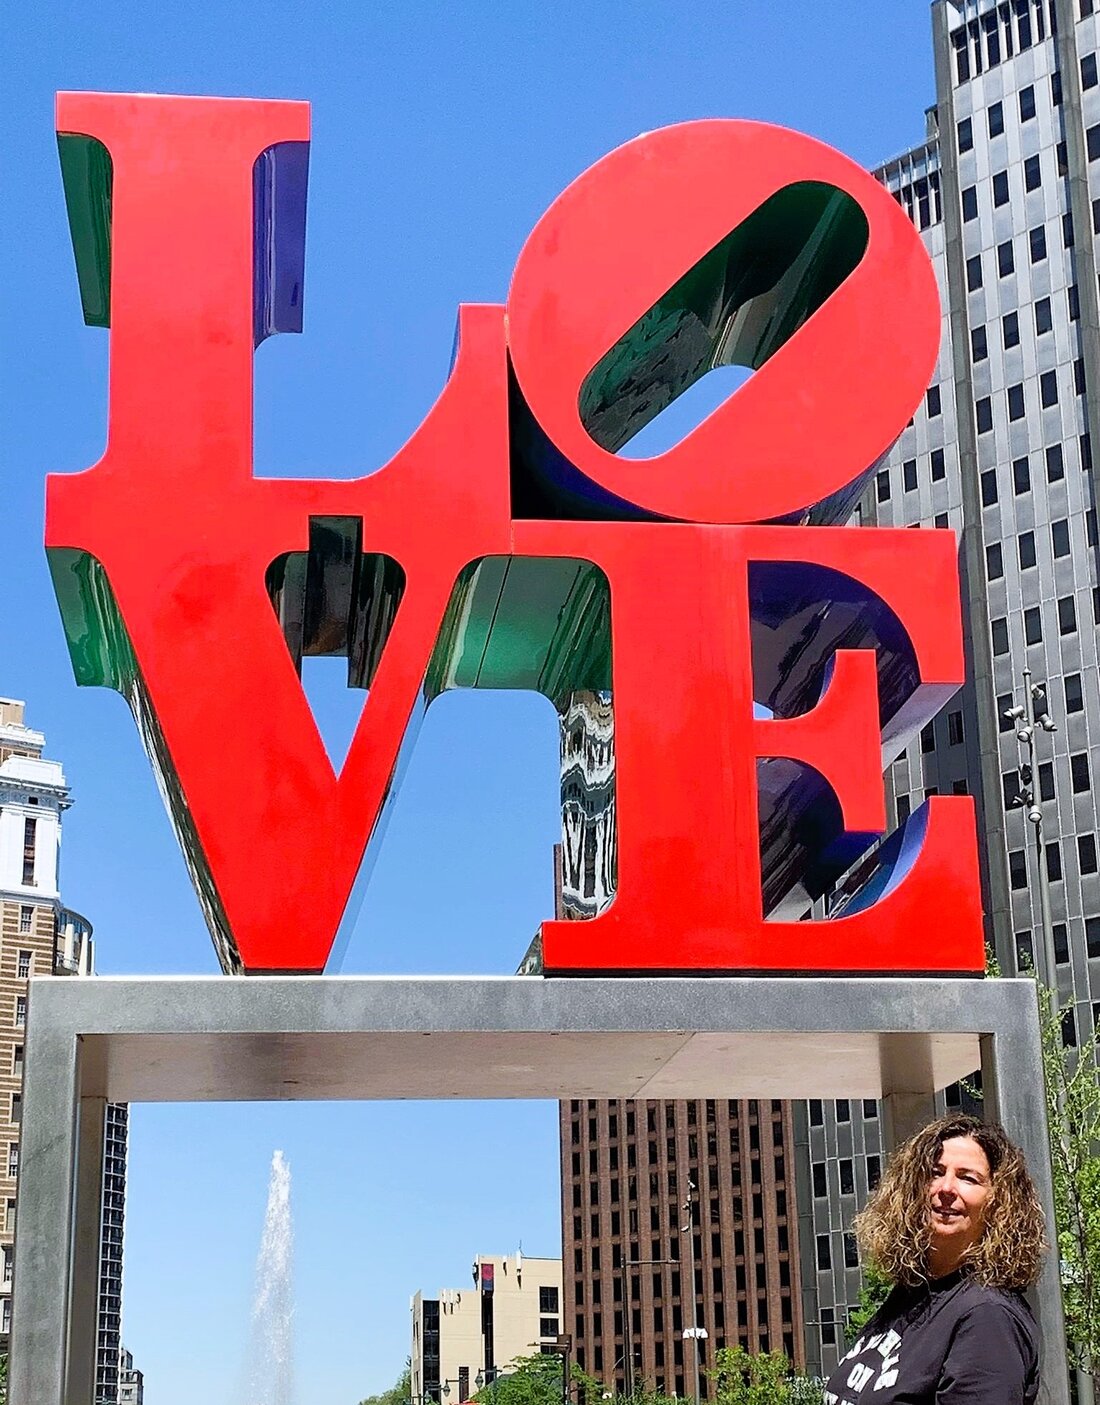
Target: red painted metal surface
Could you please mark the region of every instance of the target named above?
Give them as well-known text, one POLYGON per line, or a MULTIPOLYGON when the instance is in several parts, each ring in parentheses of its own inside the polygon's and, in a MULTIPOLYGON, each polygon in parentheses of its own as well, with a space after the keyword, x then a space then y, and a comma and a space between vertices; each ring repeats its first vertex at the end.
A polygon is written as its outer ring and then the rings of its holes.
POLYGON ((67 94, 58 99, 58 130, 97 137, 113 158, 110 427, 106 456, 88 472, 48 480, 47 546, 92 557, 103 569, 138 665, 135 693, 145 736, 177 789, 176 816, 226 967, 254 971, 322 969, 394 780, 401 740, 424 701, 424 676, 460 571, 484 556, 572 557, 595 562, 610 581, 619 873, 616 900, 594 920, 544 924, 546 970, 980 971, 983 959, 973 805, 965 796, 933 800, 919 857, 878 903, 850 917, 815 923, 764 920, 757 804, 757 759, 790 756, 822 774, 837 795, 848 830, 885 829, 874 652, 840 652, 819 706, 798 717, 754 720, 748 576, 752 562, 804 562, 863 582, 902 622, 929 694, 942 701, 964 678, 954 540, 950 533, 738 525, 805 511, 865 472, 899 434, 930 377, 940 329, 933 274, 911 224, 871 177, 815 141, 751 123, 707 121, 649 135, 611 155, 571 186, 536 228, 520 259, 508 306, 461 309, 459 354, 442 396, 404 448, 377 473, 356 482, 261 480, 252 475, 253 163, 266 148, 309 139, 307 106, 293 103, 67 94), (736 395, 667 455, 632 465, 593 443, 576 409, 583 378, 654 301, 781 184, 818 181, 848 192, 867 216, 868 249, 854 271, 736 395), (390 555, 405 572, 406 586, 344 768, 333 774, 265 587, 265 571, 280 554, 305 551, 315 517, 362 518, 362 552, 390 555), (530 413, 571 468, 617 498, 678 522, 514 518, 507 355, 530 413))

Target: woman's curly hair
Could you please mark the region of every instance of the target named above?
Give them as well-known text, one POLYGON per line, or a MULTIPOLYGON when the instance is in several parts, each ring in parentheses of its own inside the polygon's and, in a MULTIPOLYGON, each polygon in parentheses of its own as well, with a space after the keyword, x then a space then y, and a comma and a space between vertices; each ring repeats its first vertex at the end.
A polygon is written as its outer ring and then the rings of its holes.
POLYGON ((985 1227, 979 1239, 965 1254, 962 1267, 984 1286, 1006 1289, 1024 1289, 1036 1281, 1046 1244, 1042 1211, 1023 1156, 1000 1127, 966 1115, 952 1115, 930 1124, 897 1149, 867 1207, 855 1218, 855 1230, 864 1256, 893 1283, 913 1286, 927 1280, 932 1236, 929 1189, 933 1169, 948 1139, 970 1137, 984 1150, 991 1169, 991 1193, 986 1203, 985 1227))

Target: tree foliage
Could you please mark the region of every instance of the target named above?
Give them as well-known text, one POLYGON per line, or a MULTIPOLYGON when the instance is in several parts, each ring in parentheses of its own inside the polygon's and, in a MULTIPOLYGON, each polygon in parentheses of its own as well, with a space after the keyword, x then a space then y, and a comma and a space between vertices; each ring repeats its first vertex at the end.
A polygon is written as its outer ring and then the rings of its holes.
POLYGON ((851 1346, 884 1302, 890 1290, 890 1281, 873 1264, 864 1265, 858 1305, 849 1315, 845 1327, 844 1333, 846 1344, 851 1346))
MULTIPOLYGON (((404 1368, 400 1376, 393 1386, 377 1395, 369 1396, 360 1401, 358 1405, 409 1405, 411 1393, 411 1361, 407 1358, 404 1368)), ((4 1405, 3 1397, 0 1397, 0 1405, 4 1405)))
POLYGON ((1069 1358, 1074 1366, 1100 1378, 1100 1152, 1100 1071, 1096 1062, 1100 1051, 1100 1031, 1078 1047, 1064 1045, 1062 1019, 1052 992, 1039 984, 1043 1054, 1052 1161, 1057 1250, 1060 1261, 1069 1358))
POLYGON ((556 1354, 535 1353, 516 1358, 501 1371, 495 1380, 485 1383, 473 1398, 480 1405, 562 1405, 562 1359, 556 1354))
POLYGON ((716 1354, 716 1368, 708 1373, 715 1386, 714 1394, 717 1405, 818 1405, 823 1398, 820 1383, 793 1373, 788 1357, 780 1351, 752 1354, 739 1345, 719 1348, 716 1354))

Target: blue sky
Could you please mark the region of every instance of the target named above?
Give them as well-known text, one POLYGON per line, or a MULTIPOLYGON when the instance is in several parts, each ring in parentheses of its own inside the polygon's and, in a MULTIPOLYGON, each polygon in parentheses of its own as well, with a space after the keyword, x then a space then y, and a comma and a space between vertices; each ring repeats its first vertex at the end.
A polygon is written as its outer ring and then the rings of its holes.
MULTIPOLYGON (((313 104, 304 334, 267 341, 256 356, 256 464, 265 473, 354 477, 386 461, 418 424, 445 379, 459 301, 502 301, 523 237, 563 185, 606 151, 644 130, 699 116, 747 116, 802 128, 870 166, 923 138, 923 109, 934 93, 926 0, 885 0, 862 6, 806 0, 725 0, 721 3, 448 3, 331 0, 321 5, 231 0, 79 6, 44 0, 8 9, 0 68, 6 276, 0 282, 0 694, 21 697, 66 769, 78 803, 66 819, 63 894, 95 923, 102 973, 214 972, 214 955, 126 706, 114 693, 74 688, 41 549, 44 474, 89 467, 105 440, 107 333, 82 326, 54 143, 51 105, 56 88, 304 98, 313 104)), ((298 1405, 350 1405, 396 1378, 408 1349, 408 1296, 417 1289, 463 1284, 474 1252, 557 1254, 560 1240, 555 1106, 500 1103, 147 1107, 134 1108, 126 1249, 125 1337, 146 1375, 148 1405, 246 1405, 241 1384, 252 1276, 272 1148, 283 1147, 293 1170, 297 1238, 298 1405)), ((551 904, 551 847, 555 837, 555 724, 548 703, 532 695, 450 694, 430 711, 342 969, 348 972, 511 972, 551 904)), ((336 668, 319 661, 308 681, 322 731, 338 746, 352 722, 336 668)))

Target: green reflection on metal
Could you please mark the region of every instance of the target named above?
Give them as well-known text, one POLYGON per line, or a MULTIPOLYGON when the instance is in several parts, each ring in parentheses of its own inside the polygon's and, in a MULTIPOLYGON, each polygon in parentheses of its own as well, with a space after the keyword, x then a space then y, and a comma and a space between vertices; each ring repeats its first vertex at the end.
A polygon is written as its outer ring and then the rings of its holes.
POLYGON ((556 701, 576 690, 608 691, 611 686, 610 597, 606 576, 590 562, 561 558, 490 557, 471 564, 458 579, 428 671, 425 691, 430 699, 448 688, 467 687, 535 690, 556 701))
POLYGON ((52 548, 46 552, 76 680, 80 686, 109 686, 129 698, 137 674, 137 666, 131 643, 106 573, 98 560, 84 551, 52 548))
POLYGON ((604 448, 615 452, 694 383, 714 367, 738 365, 756 369, 772 356, 848 277, 865 253, 869 233, 866 217, 856 200, 834 187, 817 182, 799 182, 776 192, 687 272, 599 361, 582 384, 579 400, 580 416, 592 438, 604 448))
POLYGON ((58 143, 65 196, 85 323, 90 326, 109 327, 110 321, 111 245, 111 216, 113 181, 113 166, 110 154, 104 145, 94 138, 83 135, 60 133, 58 143))

